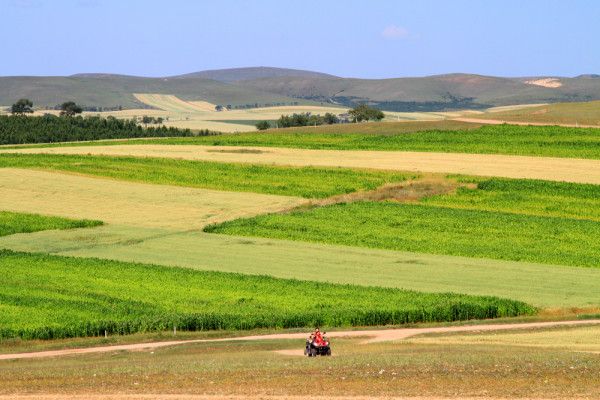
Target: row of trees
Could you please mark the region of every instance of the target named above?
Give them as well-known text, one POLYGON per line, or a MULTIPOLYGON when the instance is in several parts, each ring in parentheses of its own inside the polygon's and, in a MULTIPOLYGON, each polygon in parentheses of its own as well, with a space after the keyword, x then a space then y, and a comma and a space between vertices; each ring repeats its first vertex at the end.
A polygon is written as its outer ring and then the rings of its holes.
POLYGON ((234 109, 249 109, 263 107, 288 106, 287 105, 295 106, 300 104, 297 102, 292 102, 288 103, 282 102, 275 102, 273 103, 266 103, 262 104, 256 103, 237 105, 233 105, 233 106, 229 104, 224 106, 222 105, 218 105, 215 107, 216 111, 222 111, 225 109, 229 110, 234 109))
POLYGON ((162 124, 164 120, 163 117, 153 117, 144 115, 141 119, 141 121, 144 125, 153 124, 158 124, 158 125, 162 124))
POLYGON ((339 118, 335 115, 331 113, 327 113, 323 116, 319 115, 314 115, 310 113, 295 113, 290 116, 288 115, 282 115, 277 122, 277 126, 283 128, 291 127, 312 126, 327 124, 334 124, 339 122, 339 118))
POLYGON ((109 117, 105 118, 96 116, 81 117, 83 116, 61 117, 48 114, 43 116, 23 118, 19 115, 0 115, 0 144, 51 143, 49 142, 81 141, 107 139, 139 138, 146 137, 170 137, 205 136, 218 134, 207 130, 194 133, 188 129, 183 129, 161 126, 144 128, 135 120, 126 120, 109 117))
MULTIPOLYGON (((331 113, 326 113, 322 116, 309 113, 295 113, 291 115, 283 115, 276 121, 275 126, 279 128, 298 127, 307 126, 328 125, 346 122, 379 121, 385 117, 382 111, 364 104, 361 104, 348 112, 348 117, 341 118, 331 113)), ((268 121, 260 121, 255 125, 258 130, 265 130, 271 128, 272 124, 268 121)))

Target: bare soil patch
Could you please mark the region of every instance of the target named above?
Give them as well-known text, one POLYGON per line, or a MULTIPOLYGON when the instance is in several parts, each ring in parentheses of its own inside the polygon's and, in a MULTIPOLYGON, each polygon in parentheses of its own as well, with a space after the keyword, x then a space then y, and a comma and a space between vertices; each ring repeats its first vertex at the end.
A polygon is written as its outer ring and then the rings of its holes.
POLYGON ((268 153, 268 151, 261 150, 257 149, 237 149, 229 150, 227 149, 211 150, 209 148, 208 152, 221 153, 243 154, 257 154, 268 153))
POLYGON ((558 88, 564 85, 556 78, 541 78, 543 79, 538 79, 525 81, 526 84, 544 87, 549 88, 558 88))
POLYGON ((445 178, 441 176, 430 176, 415 180, 411 180, 397 184, 391 184, 383 186, 371 191, 356 192, 329 197, 320 201, 312 202, 312 204, 320 206, 342 203, 349 203, 357 201, 386 201, 409 202, 416 202, 423 198, 438 195, 452 193, 460 186, 464 186, 473 188, 477 185, 471 184, 460 184, 456 182, 445 178))

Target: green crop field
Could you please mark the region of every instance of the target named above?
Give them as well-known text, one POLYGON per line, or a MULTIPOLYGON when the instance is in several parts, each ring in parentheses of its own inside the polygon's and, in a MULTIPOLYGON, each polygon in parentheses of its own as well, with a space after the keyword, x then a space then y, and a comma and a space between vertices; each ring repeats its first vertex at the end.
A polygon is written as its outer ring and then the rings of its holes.
POLYGON ((208 232, 267 237, 409 251, 556 264, 596 267, 600 267, 600 186, 529 180, 492 179, 457 177, 458 182, 477 185, 459 187, 456 193, 437 195, 420 199, 421 204, 411 204, 363 202, 300 210, 289 213, 264 215, 206 227, 208 232))
POLYGON ((520 180, 495 178, 491 179, 458 177, 458 181, 477 184, 475 188, 460 187, 454 195, 447 195, 433 196, 422 200, 424 204, 446 207, 506 212, 531 215, 560 217, 600 221, 600 185, 583 184, 530 180, 520 180))
POLYGON ((321 198, 363 190, 371 190, 388 183, 393 183, 415 178, 416 174, 407 174, 383 171, 304 167, 299 168, 180 160, 172 159, 151 159, 147 158, 64 155, 32 155, 0 154, 0 167, 30 168, 55 170, 107 177, 131 181, 232 191, 239 191, 294 196, 309 198, 321 198))
POLYGON ((187 268, 196 270, 232 272, 253 275, 266 275, 287 279, 408 289, 427 292, 452 292, 477 295, 491 295, 523 301, 541 308, 597 307, 600 303, 600 268, 580 268, 482 258, 463 257, 284 240, 211 234, 196 231, 178 232, 162 229, 108 225, 96 228, 58 231, 46 231, 28 234, 0 237, 0 247, 22 252, 48 253, 74 257, 107 259, 187 268))
POLYGON ((86 220, 76 220, 58 217, 4 211, 0 211, 0 236, 5 236, 17 233, 28 233, 46 230, 61 229, 68 229, 90 227, 101 225, 102 221, 86 220))
POLYGON ((367 123, 365 124, 354 124, 273 130, 257 133, 244 133, 202 137, 120 141, 37 145, 26 147, 43 147, 92 145, 147 144, 189 144, 235 146, 259 146, 316 149, 413 151, 522 155, 597 159, 600 159, 600 128, 573 128, 553 126, 490 125, 471 129, 462 125, 446 127, 442 125, 430 128, 422 122, 410 129, 401 124, 409 123, 367 123))
POLYGON ((600 249, 598 242, 600 235, 600 222, 559 218, 554 218, 485 211, 447 208, 423 205, 401 204, 389 202, 358 202, 349 204, 339 204, 281 214, 273 214, 232 221, 206 227, 207 232, 276 238, 408 251, 566 265, 599 267, 600 249))
POLYGON ((430 294, 389 289, 284 280, 263 276, 248 276, 91 259, 82 259, 1 251, 0 256, 0 274, 4 277, 0 293, 2 300, 0 318, 0 337, 45 338, 96 336, 104 332, 125 333, 171 329, 175 326, 181 330, 246 329, 262 327, 306 327, 318 325, 335 326, 396 324, 426 321, 447 321, 532 314, 536 310, 524 303, 491 297, 477 297, 453 294, 430 294))
POLYGON ((462 130, 437 130, 403 133, 400 129, 395 131, 382 123, 368 130, 369 133, 360 133, 360 126, 347 133, 335 133, 335 128, 326 127, 310 128, 296 128, 268 131, 264 133, 252 133, 225 135, 210 137, 159 139, 151 142, 158 144, 190 144, 285 147, 313 149, 361 150, 391 150, 414 151, 470 153, 523 155, 584 158, 600 159, 600 129, 592 128, 574 128, 550 126, 545 127, 506 125, 484 126, 476 129, 462 130))

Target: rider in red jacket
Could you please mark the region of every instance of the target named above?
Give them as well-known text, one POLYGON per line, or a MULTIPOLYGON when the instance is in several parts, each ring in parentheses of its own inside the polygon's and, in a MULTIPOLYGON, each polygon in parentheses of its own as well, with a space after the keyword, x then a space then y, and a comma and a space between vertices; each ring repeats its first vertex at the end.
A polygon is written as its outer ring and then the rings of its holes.
POLYGON ((322 346, 325 345, 325 340, 324 342, 323 337, 318 327, 315 331, 314 334, 314 344, 318 346, 322 346))

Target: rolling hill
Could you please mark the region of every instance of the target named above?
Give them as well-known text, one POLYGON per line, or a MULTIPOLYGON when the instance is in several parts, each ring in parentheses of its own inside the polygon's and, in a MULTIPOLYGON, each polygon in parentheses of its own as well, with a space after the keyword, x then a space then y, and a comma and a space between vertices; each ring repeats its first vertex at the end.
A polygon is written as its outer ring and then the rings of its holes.
POLYGON ((229 83, 247 80, 268 78, 293 77, 320 78, 338 78, 336 76, 318 72, 294 69, 267 67, 249 67, 247 68, 234 68, 214 70, 208 70, 177 76, 174 78, 187 78, 194 77, 208 79, 229 83))
POLYGON ((365 102, 389 111, 439 111, 457 109, 483 109, 495 106, 518 104, 573 102, 600 100, 600 77, 594 74, 582 75, 573 78, 557 77, 536 77, 508 78, 466 74, 451 74, 411 78, 373 79, 342 78, 317 72, 267 67, 254 67, 204 71, 170 77, 154 78, 109 74, 79 74, 66 77, 0 77, 0 105, 8 105, 22 97, 30 98, 37 107, 50 107, 66 100, 73 100, 86 106, 136 108, 148 107, 135 98, 134 93, 151 93, 177 96, 186 101, 204 101, 215 104, 246 105, 250 104, 259 106, 297 102, 304 104, 328 103, 350 106, 365 102))
MULTIPOLYGON (((51 107, 67 100, 72 100, 85 106, 104 107, 142 108, 148 107, 134 97, 133 93, 152 93, 174 95, 184 100, 202 100, 217 104, 229 104, 233 105, 287 103, 298 102, 299 100, 277 94, 267 93, 259 89, 239 86, 200 77, 151 78, 108 74, 80 74, 67 77, 0 77, 0 105, 8 105, 20 98, 30 98, 36 106, 51 107)), ((306 103, 311 101, 299 101, 306 103)))
POLYGON ((533 83, 549 78, 541 77, 519 78, 506 78, 466 74, 449 74, 415 78, 375 79, 360 79, 313 77, 276 77, 242 81, 237 83, 238 86, 263 90, 291 97, 332 102, 347 105, 366 102, 390 111, 438 111, 452 109, 480 109, 496 106, 519 104, 588 101, 600 99, 600 79, 588 76, 572 78, 550 78, 559 83, 559 87, 548 87, 533 83))

